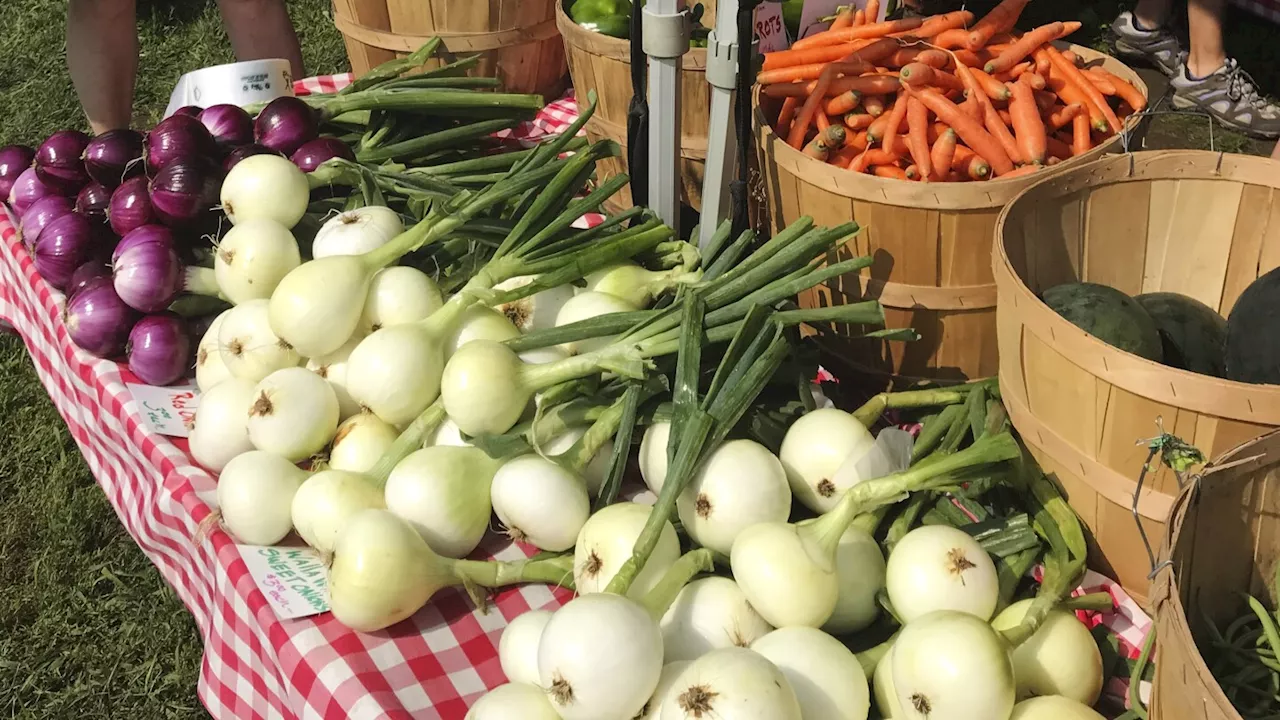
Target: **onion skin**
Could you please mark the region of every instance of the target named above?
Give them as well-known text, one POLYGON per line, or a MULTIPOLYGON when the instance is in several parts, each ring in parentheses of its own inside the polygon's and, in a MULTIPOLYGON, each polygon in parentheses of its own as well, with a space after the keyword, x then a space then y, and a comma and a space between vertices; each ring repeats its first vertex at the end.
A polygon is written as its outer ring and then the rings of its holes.
POLYGON ((83 154, 85 170, 92 179, 106 188, 115 188, 127 179, 141 174, 144 169, 142 161, 144 148, 142 133, 129 129, 115 129, 102 134, 90 140, 83 154))
POLYGON ((255 120, 254 132, 256 141, 260 144, 284 154, 289 157, 304 144, 318 137, 318 125, 315 112, 303 101, 297 98, 285 96, 277 98, 264 107, 255 120))
POLYGON ((111 191, 101 184, 95 181, 91 181, 77 195, 75 203, 75 210, 91 222, 92 227, 104 238, 109 236, 114 240, 114 235, 110 230, 108 222, 107 211, 111 196, 111 191))
POLYGON ((134 245, 120 253, 114 263, 114 285, 118 295, 131 307, 145 313, 159 312, 167 307, 181 292, 183 285, 183 267, 174 247, 153 242, 134 245))
POLYGON ((191 367, 191 341, 184 321, 174 313, 161 313, 143 317, 133 326, 126 347, 129 368, 132 373, 149 385, 165 386, 183 378, 191 367))
POLYGON ((34 202, 45 196, 58 194, 39 180, 33 167, 22 171, 14 181, 7 199, 13 210, 20 216, 24 214, 34 202))
POLYGON ((158 173, 176 161, 197 157, 209 157, 215 154, 216 145, 212 136, 201 121, 189 115, 175 114, 163 120, 154 127, 144 140, 144 150, 147 170, 152 174, 158 173))
POLYGON ((254 123, 248 113, 238 106, 230 104, 220 104, 206 108, 199 113, 198 118, 209 132, 217 146, 225 150, 253 143, 254 123))
POLYGON ((148 190, 148 180, 144 177, 135 177, 125 181, 113 191, 107 211, 110 228, 122 238, 136 228, 159 222, 151 202, 148 190))
POLYGON ((195 105, 189 105, 181 107, 174 111, 173 115, 185 115, 197 118, 203 109, 199 106, 195 105))
POLYGON ((203 158, 184 158, 170 163, 153 178, 149 185, 149 196, 157 217, 165 224, 171 227, 189 227, 210 216, 217 203, 222 174, 219 169, 203 158))
POLYGON ((114 358, 122 353, 138 314, 118 297, 109 278, 99 278, 91 281, 68 300, 64 313, 64 321, 72 342, 85 351, 102 358, 114 358))
POLYGON ((8 145, 0 149, 0 200, 8 198, 13 186, 21 173, 30 167, 34 159, 34 150, 27 146, 15 145, 8 145))
POLYGON ((281 155, 281 153, 256 143, 251 143, 236 148, 229 153, 223 162, 223 169, 224 173, 230 172, 233 167, 241 161, 249 157, 262 154, 281 155))
POLYGON ((159 243, 171 247, 175 247, 175 242, 171 231, 167 227, 160 225, 143 225, 125 235, 116 246, 111 257, 112 264, 118 263, 121 254, 132 247, 152 243, 159 243))
POLYGON ((51 195, 43 197, 31 204, 22 216, 20 225, 23 240, 28 250, 33 250, 41 234, 46 227, 55 220, 74 211, 74 204, 70 198, 57 195, 51 195))
POLYGON ((304 144, 291 154, 290 160, 303 171, 308 173, 312 172, 325 162, 337 156, 355 162, 355 155, 347 144, 333 137, 319 137, 304 144))
POLYGON ((95 255, 94 231, 88 220, 79 214, 71 212, 52 220, 40 235, 34 249, 34 263, 38 272, 53 287, 63 290, 67 287, 75 270, 95 255))
POLYGON ((73 195, 90 180, 81 157, 91 140, 85 133, 72 130, 64 130, 53 133, 36 150, 34 165, 37 177, 46 185, 55 191, 65 195, 73 195))
POLYGON ((110 278, 112 273, 111 266, 99 260, 91 260, 78 267, 72 274, 69 280, 66 292, 69 296, 74 294, 97 278, 110 278))

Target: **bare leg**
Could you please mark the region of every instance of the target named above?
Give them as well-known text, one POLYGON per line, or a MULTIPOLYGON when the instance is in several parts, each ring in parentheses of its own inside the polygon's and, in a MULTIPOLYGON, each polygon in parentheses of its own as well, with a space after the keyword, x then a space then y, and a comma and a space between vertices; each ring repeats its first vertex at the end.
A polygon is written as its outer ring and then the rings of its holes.
POLYGON ((1271 157, 1274 160, 1280 161, 1280 142, 1278 142, 1273 150, 1271 157))
POLYGON ((300 46, 283 0, 219 0, 218 5, 235 54, 239 61, 279 58, 289 60, 294 79, 304 77, 300 46))
POLYGON ((138 42, 136 26, 135 0, 70 0, 68 4, 67 25, 67 64, 81 104, 94 132, 99 133, 112 129, 129 127, 131 122, 134 87, 138 58, 138 42))
POLYGON ((1223 41, 1222 19, 1224 11, 1225 0, 1188 0, 1188 18, 1190 34, 1190 47, 1187 61, 1187 68, 1190 74, 1198 78, 1203 78, 1213 73, 1223 66, 1227 58, 1223 41))
POLYGON ((1165 27, 1170 17, 1172 4, 1171 0, 1139 0, 1134 10, 1134 14, 1142 28, 1146 30, 1153 30, 1165 27))

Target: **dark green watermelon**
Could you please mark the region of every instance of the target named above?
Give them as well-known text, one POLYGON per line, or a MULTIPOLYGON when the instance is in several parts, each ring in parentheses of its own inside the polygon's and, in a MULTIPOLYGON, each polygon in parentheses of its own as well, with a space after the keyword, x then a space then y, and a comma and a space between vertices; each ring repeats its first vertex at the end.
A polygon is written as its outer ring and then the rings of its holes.
POLYGON ((1232 380, 1251 383, 1280 384, 1280 296, 1280 267, 1260 276, 1242 293, 1231 311, 1227 321, 1225 352, 1226 377, 1232 380))
POLYGON ((1046 304, 1065 319, 1091 335, 1119 349, 1156 362, 1162 362, 1163 353, 1160 335, 1152 318, 1133 298, 1112 287, 1091 283, 1073 283, 1056 286, 1044 292, 1042 298, 1046 304))
POLYGON ((1177 293, 1157 292, 1139 295, 1134 298, 1151 316, 1160 334, 1163 346, 1163 362, 1168 366, 1217 377, 1224 377, 1224 347, 1226 335, 1226 320, 1210 307, 1195 299, 1177 293))

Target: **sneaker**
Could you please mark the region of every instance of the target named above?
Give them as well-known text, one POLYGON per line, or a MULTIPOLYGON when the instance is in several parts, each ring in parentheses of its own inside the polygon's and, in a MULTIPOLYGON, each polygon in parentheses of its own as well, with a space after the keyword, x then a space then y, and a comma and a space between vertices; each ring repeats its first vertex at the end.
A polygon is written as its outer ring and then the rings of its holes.
POLYGON ((1185 54, 1174 35, 1166 29, 1145 30, 1139 28, 1132 12, 1126 11, 1121 13, 1111 25, 1114 45, 1118 55, 1144 60, 1156 66, 1169 77, 1174 77, 1185 58, 1185 54))
POLYGON ((1280 138, 1280 106, 1259 94, 1254 79, 1233 59, 1227 59, 1223 66, 1206 78, 1193 80, 1183 64, 1171 82, 1174 92, 1171 101, 1174 107, 1182 109, 1198 108, 1210 114, 1226 127, 1258 138, 1271 139, 1280 138))

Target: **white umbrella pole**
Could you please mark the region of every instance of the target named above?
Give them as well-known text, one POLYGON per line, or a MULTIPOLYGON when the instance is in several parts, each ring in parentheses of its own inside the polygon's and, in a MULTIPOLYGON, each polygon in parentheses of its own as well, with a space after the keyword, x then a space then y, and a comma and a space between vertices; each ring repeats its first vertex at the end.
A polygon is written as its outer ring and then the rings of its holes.
POLYGON ((738 144, 737 129, 734 117, 734 99, 739 63, 739 43, 738 22, 739 0, 720 0, 717 6, 717 21, 708 41, 707 78, 712 87, 706 165, 704 179, 699 237, 696 241, 700 247, 706 244, 724 219, 728 218, 731 211, 730 184, 735 177, 738 144))
MULTIPOLYGON (((649 108, 650 112, 649 165, 649 206, 659 217, 679 234, 680 204, 680 179, 679 166, 681 139, 681 101, 680 72, 683 56, 689 49, 690 17, 684 0, 648 0, 643 10, 643 48, 649 59, 649 108)), ((644 172, 639 168, 631 168, 632 172, 644 172)))

